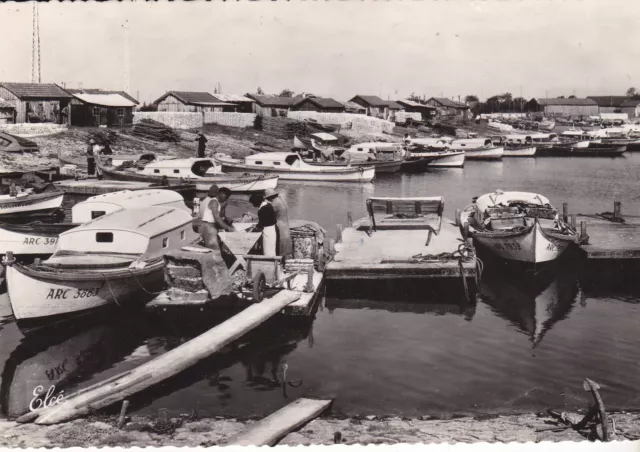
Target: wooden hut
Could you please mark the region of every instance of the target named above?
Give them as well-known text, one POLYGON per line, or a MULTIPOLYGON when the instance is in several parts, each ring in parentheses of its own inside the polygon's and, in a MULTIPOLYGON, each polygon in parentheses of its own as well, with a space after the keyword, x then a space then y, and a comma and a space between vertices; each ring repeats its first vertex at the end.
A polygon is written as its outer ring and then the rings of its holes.
POLYGON ((236 103, 223 102, 217 99, 208 92, 195 92, 169 91, 153 102, 157 107, 157 111, 162 112, 216 112, 235 111, 236 107, 236 103))
POLYGON ((15 123, 37 122, 48 122, 61 123, 62 119, 61 110, 69 105, 72 96, 57 84, 15 83, 0 82, 0 97, 15 107, 14 120, 15 123))
POLYGON ((387 119, 389 115, 389 102, 385 101, 377 96, 367 95, 357 95, 349 101, 360 105, 365 108, 367 115, 377 118, 383 119, 387 119))
POLYGON ((248 94, 245 96, 254 100, 253 108, 253 112, 259 116, 266 117, 286 116, 286 113, 292 109, 301 99, 300 97, 286 97, 252 94, 248 94))
POLYGON ((598 104, 592 99, 588 98, 532 98, 525 106, 525 111, 536 112, 542 112, 546 116, 550 117, 554 116, 581 117, 597 116, 599 112, 598 104))
POLYGON ((232 111, 242 113, 252 113, 253 109, 253 105, 254 101, 246 96, 235 94, 230 94, 214 93, 213 97, 220 102, 229 104, 229 107, 223 107, 223 111, 232 111))
POLYGON ((133 109, 138 105, 138 101, 123 91, 108 91, 96 89, 69 89, 67 90, 73 97, 67 119, 70 125, 95 127, 104 126, 123 126, 133 124, 133 109))
POLYGON ((16 111, 14 105, 8 102, 1 98, 0 99, 0 124, 9 124, 15 122, 15 115, 16 111))
POLYGON ((426 105, 435 108, 439 115, 444 116, 455 116, 467 120, 470 107, 468 105, 457 102, 447 98, 437 97, 433 97, 426 101, 426 105))
POLYGON ((340 113, 345 112, 345 106, 339 102, 331 98, 308 97, 300 99, 298 103, 291 108, 296 111, 309 111, 331 113, 340 113))

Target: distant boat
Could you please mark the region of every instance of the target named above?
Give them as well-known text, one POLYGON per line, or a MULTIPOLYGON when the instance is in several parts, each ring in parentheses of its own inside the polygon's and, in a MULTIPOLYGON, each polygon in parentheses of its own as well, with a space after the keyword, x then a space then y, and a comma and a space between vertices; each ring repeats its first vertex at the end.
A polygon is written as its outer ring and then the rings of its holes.
POLYGON ((529 145, 517 145, 507 144, 504 146, 504 150, 503 157, 534 157, 536 154, 536 147, 529 145))
POLYGON ((60 208, 63 202, 64 192, 58 190, 40 193, 35 193, 32 188, 19 191, 14 197, 10 194, 0 195, 0 221, 6 220, 10 218, 45 214, 49 214, 60 208))
POLYGON ((60 320, 67 317, 87 312, 110 304, 127 305, 149 299, 149 294, 159 292, 164 286, 163 253, 194 243, 201 238, 193 231, 192 216, 187 212, 178 208, 162 207, 147 207, 116 211, 60 234, 55 253, 46 261, 29 265, 9 262, 6 268, 6 278, 9 297, 15 318, 27 328, 60 320))
POLYGON ((272 175, 265 177, 257 177, 253 175, 240 175, 223 173, 220 165, 214 159, 206 158, 191 158, 189 159, 171 159, 153 162, 146 165, 139 165, 133 168, 125 168, 105 165, 100 159, 96 160, 97 166, 106 178, 125 181, 132 181, 156 183, 162 183, 164 179, 171 182, 194 183, 199 192, 207 191, 214 183, 220 188, 224 187, 236 193, 243 193, 262 192, 268 189, 275 189, 278 182, 278 175, 272 175))
POLYGON ((465 139, 455 140, 450 144, 450 149, 458 151, 462 149, 465 153, 465 158, 468 160, 501 160, 504 153, 504 147, 493 145, 492 139, 486 138, 478 138, 474 139, 465 139))
POLYGON ((568 226, 559 221, 557 211, 550 203, 548 199, 538 194, 525 192, 498 192, 482 195, 472 204, 466 207, 461 215, 459 224, 462 229, 469 223, 469 232, 473 239, 487 248, 494 254, 504 259, 536 264, 555 260, 573 243, 578 243, 578 234, 568 226))
POLYGON ((222 170, 234 173, 243 173, 263 175, 277 175, 283 180, 314 181, 355 182, 370 182, 374 177, 376 169, 372 166, 368 166, 312 165, 304 161, 301 156, 293 152, 276 152, 272 153, 261 153, 248 156, 243 159, 236 159, 219 153, 213 158, 222 165, 222 170))
MULTIPOLYGON (((141 154, 107 154, 97 156, 109 160, 113 166, 119 166, 127 162, 137 163, 141 161, 150 162, 156 161, 157 159, 156 155, 152 153, 145 153, 141 154)), ((62 165, 71 165, 75 166, 79 169, 84 170, 88 169, 86 156, 71 156, 58 154, 58 159, 62 165)))
POLYGON ((0 152, 20 153, 24 153, 39 152, 39 148, 38 144, 32 141, 22 137, 12 135, 5 132, 0 131, 0 152))

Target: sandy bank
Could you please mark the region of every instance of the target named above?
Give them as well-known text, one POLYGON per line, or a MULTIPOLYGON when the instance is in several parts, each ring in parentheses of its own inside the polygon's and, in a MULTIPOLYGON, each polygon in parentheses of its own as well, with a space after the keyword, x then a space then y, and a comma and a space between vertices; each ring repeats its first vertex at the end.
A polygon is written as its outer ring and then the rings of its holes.
MULTIPOLYGON (((406 419, 397 417, 380 419, 370 417, 363 419, 352 418, 348 419, 323 418, 314 420, 281 440, 280 445, 302 445, 333 444, 337 435, 343 444, 368 444, 480 442, 497 442, 586 441, 595 439, 594 433, 580 432, 568 429, 559 432, 548 430, 558 425, 551 417, 544 415, 527 414, 509 416, 464 418, 449 420, 406 419)), ((49 426, 0 421, 0 447, 56 447, 121 446, 125 447, 164 446, 208 446, 224 444, 225 440, 255 422, 218 418, 187 421, 173 420, 173 427, 166 426, 151 418, 134 416, 120 431, 116 427, 117 417, 102 416, 96 418, 76 420, 65 424, 49 426)), ((640 439, 640 413, 614 413, 609 416, 615 420, 615 432, 612 424, 609 429, 612 440, 620 441, 640 439)), ((582 418, 581 414, 574 413, 567 416, 577 421, 582 418)))

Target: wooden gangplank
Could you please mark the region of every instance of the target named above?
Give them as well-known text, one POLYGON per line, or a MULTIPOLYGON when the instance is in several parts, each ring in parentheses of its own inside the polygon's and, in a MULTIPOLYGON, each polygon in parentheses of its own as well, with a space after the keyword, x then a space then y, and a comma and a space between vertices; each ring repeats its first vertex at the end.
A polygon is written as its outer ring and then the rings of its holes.
POLYGON ((582 221, 586 226, 586 233, 589 237, 588 244, 582 246, 582 249, 588 259, 612 260, 621 259, 640 259, 640 216, 624 216, 624 223, 613 222, 595 215, 585 215, 577 214, 575 220, 576 224, 579 228, 582 221))
POLYGON ((285 436, 290 432, 300 427, 318 416, 327 409, 333 400, 320 400, 305 398, 301 398, 261 420, 247 429, 230 438, 224 445, 253 446, 272 446, 285 436))
POLYGON ((298 292, 283 290, 271 298, 251 306, 201 335, 170 351, 136 368, 79 391, 68 397, 64 403, 38 410, 18 418, 17 422, 34 422, 38 424, 53 424, 68 421, 113 404, 175 375, 214 353, 259 325, 301 296, 298 292))

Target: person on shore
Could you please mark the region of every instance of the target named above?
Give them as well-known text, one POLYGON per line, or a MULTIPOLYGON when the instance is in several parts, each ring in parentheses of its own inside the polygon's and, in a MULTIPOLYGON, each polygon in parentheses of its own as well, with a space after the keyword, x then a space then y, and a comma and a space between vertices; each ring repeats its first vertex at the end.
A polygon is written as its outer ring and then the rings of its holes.
POLYGON ((95 162, 94 149, 95 141, 91 138, 87 147, 86 154, 88 170, 88 175, 90 176, 94 176, 95 174, 95 162))
POLYGON ((216 251, 220 249, 218 233, 220 229, 232 232, 236 229, 230 224, 223 217, 230 191, 226 188, 221 189, 216 185, 212 185, 209 190, 207 195, 200 205, 200 216, 202 224, 200 233, 203 237, 206 247, 216 251))
POLYGON ((252 232, 262 232, 263 255, 268 256, 277 256, 276 251, 277 241, 276 218, 275 212, 273 207, 262 195, 252 194, 249 199, 250 203, 255 207, 258 208, 258 223, 252 230, 252 232))
POLYGON ((293 257, 293 246, 290 233, 290 229, 288 215, 288 207, 286 201, 273 189, 267 189, 265 192, 265 197, 272 205, 275 213, 278 242, 277 255, 282 256, 286 259, 293 257))
POLYGON ((198 142, 197 158, 204 158, 205 156, 206 144, 208 140, 206 138, 203 133, 203 131, 201 131, 197 136, 195 140, 193 140, 198 142))

